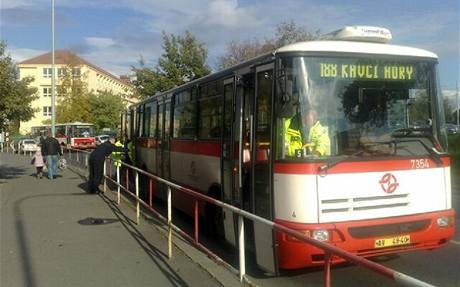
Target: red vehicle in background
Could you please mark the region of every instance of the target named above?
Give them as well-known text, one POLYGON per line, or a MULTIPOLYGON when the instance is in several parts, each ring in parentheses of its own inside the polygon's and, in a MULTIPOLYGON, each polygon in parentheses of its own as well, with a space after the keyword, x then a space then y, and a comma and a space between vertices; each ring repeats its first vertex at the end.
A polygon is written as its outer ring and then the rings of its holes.
MULTIPOLYGON (((68 147, 78 149, 92 149, 96 147, 96 141, 94 135, 94 125, 90 123, 73 122, 73 123, 56 124, 56 129, 55 136, 59 143, 68 147)), ((51 134, 51 125, 44 125, 42 126, 37 126, 33 127, 31 132, 34 137, 45 136, 48 134, 51 134)))

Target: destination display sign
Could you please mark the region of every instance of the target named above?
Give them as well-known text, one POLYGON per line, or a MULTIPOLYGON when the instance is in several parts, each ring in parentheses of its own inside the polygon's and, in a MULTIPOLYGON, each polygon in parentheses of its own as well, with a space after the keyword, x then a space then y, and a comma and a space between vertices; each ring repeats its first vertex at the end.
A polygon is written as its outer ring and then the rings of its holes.
POLYGON ((387 64, 389 65, 369 64, 324 63, 319 63, 319 73, 321 78, 330 78, 353 79, 366 79, 373 80, 371 79, 392 80, 414 80, 415 70, 414 66, 406 64, 407 65, 387 64))

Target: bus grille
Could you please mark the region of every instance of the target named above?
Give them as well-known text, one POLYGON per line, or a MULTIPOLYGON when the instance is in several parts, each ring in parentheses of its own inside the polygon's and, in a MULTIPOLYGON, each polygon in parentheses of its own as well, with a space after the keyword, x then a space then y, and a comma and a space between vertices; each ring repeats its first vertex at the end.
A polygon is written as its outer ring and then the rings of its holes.
POLYGON ((327 199, 321 200, 321 210, 322 214, 353 212, 365 211, 383 209, 392 209, 390 208, 409 206, 409 194, 398 194, 396 195, 386 195, 382 196, 362 197, 351 198, 335 199, 327 199))
POLYGON ((362 238, 382 236, 414 232, 422 230, 427 228, 431 222, 428 218, 423 220, 392 224, 378 225, 374 226, 352 227, 348 229, 349 234, 353 237, 358 239, 362 238))

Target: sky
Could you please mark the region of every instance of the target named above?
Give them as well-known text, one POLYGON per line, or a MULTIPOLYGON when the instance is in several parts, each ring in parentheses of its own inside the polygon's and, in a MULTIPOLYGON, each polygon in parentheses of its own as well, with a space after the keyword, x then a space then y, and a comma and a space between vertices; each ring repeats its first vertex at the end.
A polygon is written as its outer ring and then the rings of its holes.
MULTIPOLYGON (((141 57, 152 67, 162 52, 161 33, 183 34, 187 30, 192 32, 200 41, 205 43, 208 49, 208 63, 216 71, 219 56, 224 55, 227 44, 233 40, 238 41, 270 38, 274 36, 275 30, 280 23, 292 21, 309 31, 327 33, 351 25, 364 25, 386 27, 392 32, 392 44, 412 46, 432 51, 438 55, 441 84, 443 89, 453 91, 460 82, 459 67, 459 29, 460 23, 459 0, 388 0, 384 1, 354 0, 341 1, 337 0, 179 0, 55 0, 56 30, 56 49, 70 49, 85 59, 116 75, 129 74, 132 66, 136 66, 141 57)), ((15 61, 19 62, 51 50, 51 0, 0 0, 0 38, 8 43, 8 51, 15 61)))

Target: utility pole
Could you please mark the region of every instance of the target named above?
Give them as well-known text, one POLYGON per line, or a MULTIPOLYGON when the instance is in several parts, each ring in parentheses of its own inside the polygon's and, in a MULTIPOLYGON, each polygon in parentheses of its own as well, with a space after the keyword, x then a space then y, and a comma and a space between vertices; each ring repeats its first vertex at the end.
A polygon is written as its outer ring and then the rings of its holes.
POLYGON ((456 122, 458 128, 459 125, 459 95, 458 82, 457 80, 456 87, 456 122))
POLYGON ((52 66, 51 71, 52 69, 51 86, 52 84, 51 91, 52 92, 51 99, 51 109, 52 115, 51 124, 52 136, 55 137, 55 127, 56 121, 55 100, 56 93, 55 92, 56 87, 55 82, 55 29, 55 0, 52 0, 52 53, 52 66))

